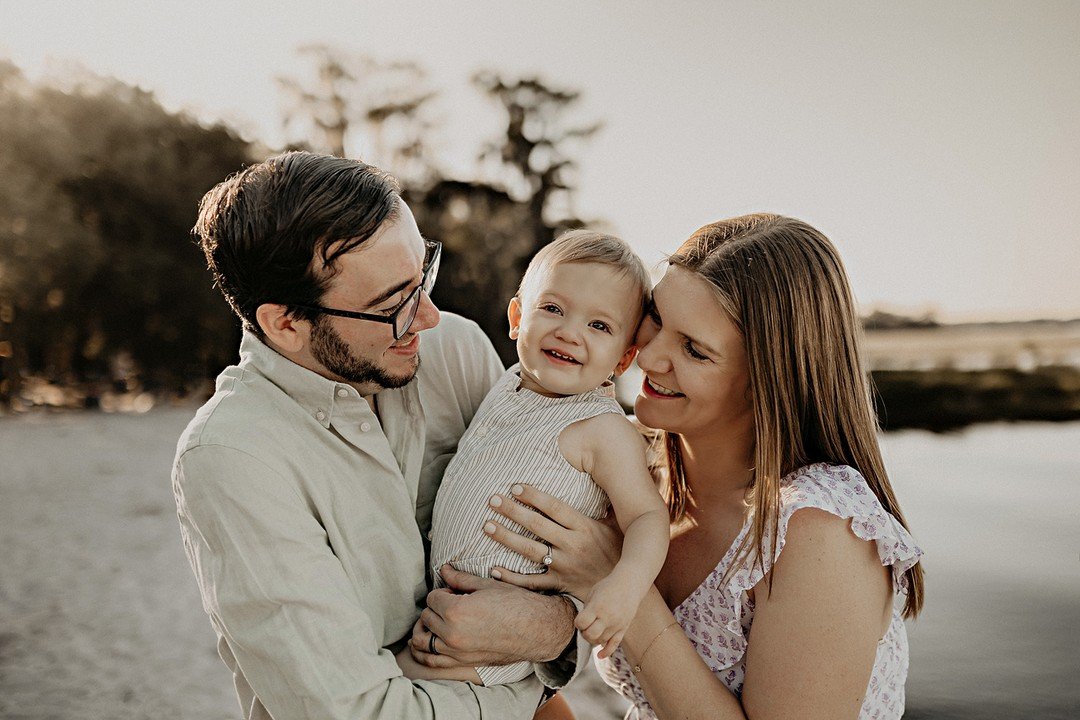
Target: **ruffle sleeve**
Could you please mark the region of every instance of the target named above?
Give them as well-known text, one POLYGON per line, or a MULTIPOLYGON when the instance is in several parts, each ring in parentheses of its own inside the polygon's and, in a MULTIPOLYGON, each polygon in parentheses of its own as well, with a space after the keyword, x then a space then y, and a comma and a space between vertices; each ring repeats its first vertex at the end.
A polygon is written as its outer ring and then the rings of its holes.
MULTIPOLYGON (((882 565, 891 567, 895 592, 907 593, 906 571, 919 561, 922 552, 906 529, 890 513, 886 512, 861 474, 855 468, 820 463, 801 468, 781 480, 781 503, 776 549, 770 553, 771 537, 765 537, 764 563, 756 562, 754 553, 740 559, 735 556, 752 523, 748 520, 724 559, 702 585, 678 609, 683 616, 683 628, 712 670, 721 675, 727 667, 741 674, 740 662, 746 650, 748 628, 747 613, 748 592, 760 582, 779 558, 786 540, 786 532, 791 516, 800 509, 815 508, 849 520, 851 529, 858 538, 875 542, 882 565), (724 582, 725 570, 737 560, 739 565, 724 582)), ((741 676, 732 680, 741 687, 741 676)))

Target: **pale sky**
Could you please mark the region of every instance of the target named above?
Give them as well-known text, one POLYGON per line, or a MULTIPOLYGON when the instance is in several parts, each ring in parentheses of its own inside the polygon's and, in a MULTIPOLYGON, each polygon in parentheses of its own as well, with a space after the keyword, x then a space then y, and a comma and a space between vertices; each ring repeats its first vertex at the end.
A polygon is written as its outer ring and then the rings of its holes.
POLYGON ((278 75, 303 76, 310 64, 294 48, 318 42, 387 59, 415 59, 430 71, 443 124, 437 143, 445 170, 467 177, 481 139, 499 135, 501 117, 467 82, 474 71, 488 67, 509 74, 532 74, 584 92, 578 117, 603 120, 606 126, 580 153, 578 213, 605 220, 652 263, 704 223, 750 211, 773 211, 806 219, 831 237, 844 255, 860 304, 914 313, 935 309, 943 319, 1080 317, 1080 2, 933 1, 776 3, 692 2, 386 2, 104 2, 0 0, 0 50, 33 78, 61 73, 71 61, 153 91, 168 109, 186 109, 204 119, 223 119, 272 144, 280 143, 282 101, 273 79, 278 75))

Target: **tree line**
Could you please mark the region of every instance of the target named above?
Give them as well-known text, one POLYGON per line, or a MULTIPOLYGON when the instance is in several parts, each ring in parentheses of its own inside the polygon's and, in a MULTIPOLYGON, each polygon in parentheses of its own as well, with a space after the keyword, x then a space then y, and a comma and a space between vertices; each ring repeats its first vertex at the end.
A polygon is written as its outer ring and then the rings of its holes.
MULTIPOLYGON (((88 74, 61 82, 32 82, 13 63, 0 59, 0 412, 39 403, 93 407, 112 397, 155 397, 205 394, 214 375, 235 360, 240 328, 212 281, 190 232, 201 195, 226 176, 277 151, 221 123, 206 125, 184 113, 166 111, 149 91, 88 74)), ((601 126, 571 121, 580 94, 533 77, 511 78, 492 72, 479 72, 471 82, 502 120, 501 130, 477 149, 477 177, 455 177, 443 170, 428 140, 437 128, 437 91, 415 63, 385 62, 316 45, 299 48, 311 72, 307 78, 277 78, 284 102, 283 125, 298 139, 287 147, 362 158, 397 175, 423 234, 444 243, 444 258, 433 298, 440 307, 474 318, 492 339, 505 364, 515 356, 505 330, 505 307, 530 257, 563 230, 587 224, 573 213, 575 153, 601 126)), ((1080 368, 1063 367, 1018 371, 875 372, 878 408, 886 428, 919 427, 944 430, 988 420, 1080 420, 1080 368)), ((933 317, 911 319, 879 313, 863 320, 868 328, 934 327, 933 317)))
MULTIPOLYGON (((186 114, 166 111, 150 92, 91 74, 64 82, 32 82, 13 63, 0 59, 0 352, 0 409, 32 403, 26 391, 33 384, 65 389, 65 404, 95 405, 103 394, 139 391, 177 396, 206 390, 208 380, 235 359, 240 327, 215 288, 190 233, 199 199, 216 181, 277 151, 245 138, 224 123, 207 126, 186 114)), ((514 352, 504 332, 505 306, 529 257, 564 228, 579 227, 584 221, 558 209, 571 206, 574 144, 597 132, 600 124, 574 125, 566 119, 579 93, 555 87, 535 77, 507 78, 495 73, 477 73, 472 83, 504 118, 503 133, 476 150, 493 180, 449 177, 424 141, 433 127, 427 111, 438 94, 428 87, 422 68, 410 63, 387 63, 311 45, 300 50, 312 65, 313 79, 278 78, 287 106, 282 122, 302 139, 288 146, 345 156, 357 138, 364 140, 364 159, 397 174, 423 233, 444 242, 444 258, 434 301, 477 320, 493 339, 505 362, 514 352)))

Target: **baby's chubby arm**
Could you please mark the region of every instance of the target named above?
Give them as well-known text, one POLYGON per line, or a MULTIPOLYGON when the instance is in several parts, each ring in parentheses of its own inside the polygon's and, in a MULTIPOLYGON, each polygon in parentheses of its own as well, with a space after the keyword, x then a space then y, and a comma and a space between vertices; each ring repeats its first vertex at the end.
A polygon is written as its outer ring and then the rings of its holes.
POLYGON ((647 467, 644 441, 628 419, 613 412, 572 424, 560 435, 559 446, 567 460, 584 471, 607 493, 620 528, 624 536, 620 560, 608 576, 597 582, 587 597, 580 599, 586 603, 575 623, 589 642, 603 646, 599 657, 607 657, 617 648, 626 629, 635 616, 639 603, 652 585, 665 560, 669 538, 669 513, 655 486, 647 467))

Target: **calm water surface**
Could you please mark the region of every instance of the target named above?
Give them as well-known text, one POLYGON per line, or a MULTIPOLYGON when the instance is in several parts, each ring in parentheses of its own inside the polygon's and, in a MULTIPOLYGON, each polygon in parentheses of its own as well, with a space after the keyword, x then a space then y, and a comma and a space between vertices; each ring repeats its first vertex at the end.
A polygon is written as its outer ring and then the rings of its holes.
POLYGON ((925 552, 927 591, 925 614, 909 626, 911 649, 907 718, 1080 718, 1080 423, 991 425, 944 436, 913 430, 884 436, 884 451, 893 482, 913 532, 925 552))

